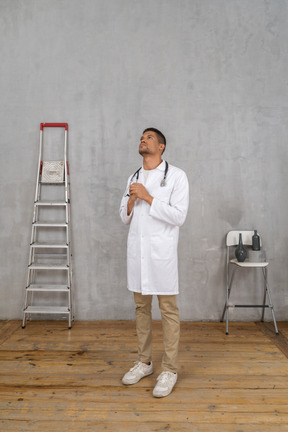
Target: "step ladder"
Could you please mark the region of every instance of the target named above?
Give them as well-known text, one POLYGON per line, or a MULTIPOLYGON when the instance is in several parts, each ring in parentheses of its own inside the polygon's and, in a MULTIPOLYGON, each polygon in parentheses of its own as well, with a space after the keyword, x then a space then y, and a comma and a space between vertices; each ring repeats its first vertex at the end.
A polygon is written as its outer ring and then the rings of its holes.
MULTIPOLYGON (((40 146, 32 226, 27 279, 22 327, 25 328, 26 320, 30 320, 34 317, 47 316, 51 319, 53 316, 68 319, 68 325, 70 330, 73 317, 72 310, 72 296, 71 292, 72 278, 72 263, 70 217, 70 191, 69 168, 67 157, 68 133, 68 123, 40 123, 40 146), (44 128, 65 128, 64 137, 64 158, 60 161, 43 161, 44 128), (45 198, 45 188, 47 197, 45 198)), ((62 135, 63 129, 60 129, 62 135)))

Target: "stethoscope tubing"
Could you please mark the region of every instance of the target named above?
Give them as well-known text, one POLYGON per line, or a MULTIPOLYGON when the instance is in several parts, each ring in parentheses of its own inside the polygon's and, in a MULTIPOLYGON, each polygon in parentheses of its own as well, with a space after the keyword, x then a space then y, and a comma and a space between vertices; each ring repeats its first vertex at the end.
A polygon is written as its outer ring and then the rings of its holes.
MULTIPOLYGON (((166 160, 165 163, 165 167, 164 176, 162 180, 161 181, 160 186, 163 187, 166 185, 166 177, 168 172, 169 166, 168 162, 166 160)), ((140 167, 133 175, 131 178, 129 186, 130 189, 130 186, 133 182, 133 180, 136 176, 136 182, 138 182, 139 177, 139 173, 142 167, 140 167)), ((131 195, 128 193, 125 195, 129 197, 131 195)))

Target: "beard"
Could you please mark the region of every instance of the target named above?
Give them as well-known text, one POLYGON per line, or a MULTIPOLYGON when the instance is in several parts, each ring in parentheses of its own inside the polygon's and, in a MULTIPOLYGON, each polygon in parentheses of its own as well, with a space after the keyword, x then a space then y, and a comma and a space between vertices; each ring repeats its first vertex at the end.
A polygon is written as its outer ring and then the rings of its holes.
POLYGON ((139 148, 139 154, 142 155, 149 154, 150 152, 148 148, 139 148))

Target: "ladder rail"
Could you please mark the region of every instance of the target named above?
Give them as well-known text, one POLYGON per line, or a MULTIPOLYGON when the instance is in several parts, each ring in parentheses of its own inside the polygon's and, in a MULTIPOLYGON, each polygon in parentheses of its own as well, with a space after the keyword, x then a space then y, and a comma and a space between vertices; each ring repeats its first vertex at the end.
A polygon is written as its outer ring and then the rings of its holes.
POLYGON ((35 201, 36 203, 39 192, 39 182, 41 173, 42 161, 42 155, 43 137, 43 130, 40 129, 40 135, 39 152, 38 165, 37 176, 35 194, 35 196, 34 203, 35 201))
MULTIPOLYGON (((65 200, 67 204, 68 202, 68 176, 69 174, 67 156, 67 149, 68 133, 68 129, 66 130, 65 128, 65 134, 64 141, 65 139, 64 146, 64 169, 65 191, 65 200)), ((68 220, 67 221, 68 223, 68 220)))

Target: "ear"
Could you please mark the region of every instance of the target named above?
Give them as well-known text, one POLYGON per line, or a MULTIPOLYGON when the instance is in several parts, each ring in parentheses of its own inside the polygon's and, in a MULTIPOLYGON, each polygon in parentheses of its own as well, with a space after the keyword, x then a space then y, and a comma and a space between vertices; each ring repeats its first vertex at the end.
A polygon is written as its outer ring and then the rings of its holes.
POLYGON ((166 146, 162 143, 159 144, 159 149, 161 150, 161 154, 162 153, 165 147, 166 146))

